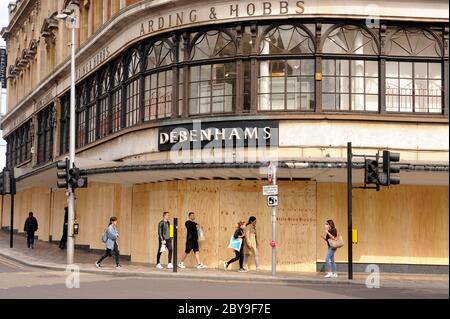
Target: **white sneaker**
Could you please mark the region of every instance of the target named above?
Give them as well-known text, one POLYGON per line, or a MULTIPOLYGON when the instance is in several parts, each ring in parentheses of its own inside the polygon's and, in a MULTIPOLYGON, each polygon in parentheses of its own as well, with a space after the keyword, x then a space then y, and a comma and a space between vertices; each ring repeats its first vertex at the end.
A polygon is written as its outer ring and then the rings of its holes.
POLYGON ((101 268, 101 265, 100 264, 96 262, 95 265, 97 268, 101 268))
POLYGON ((197 267, 197 269, 204 269, 208 267, 206 266, 201 263, 201 265, 200 263, 197 267))
POLYGON ((228 266, 228 262, 224 261, 224 270, 227 270, 228 266))
POLYGON ((182 261, 181 263, 179 263, 178 267, 182 269, 185 269, 186 267, 182 261))
POLYGON ((158 269, 163 269, 163 266, 161 264, 157 264, 156 267, 158 269))
POLYGON ((332 273, 328 273, 323 277, 328 278, 329 278, 333 276, 333 274, 332 273))
POLYGON ((338 276, 338 274, 337 273, 333 273, 332 276, 333 278, 337 278, 338 276))
POLYGON ((167 267, 167 269, 173 269, 173 264, 171 263, 169 263, 167 267))

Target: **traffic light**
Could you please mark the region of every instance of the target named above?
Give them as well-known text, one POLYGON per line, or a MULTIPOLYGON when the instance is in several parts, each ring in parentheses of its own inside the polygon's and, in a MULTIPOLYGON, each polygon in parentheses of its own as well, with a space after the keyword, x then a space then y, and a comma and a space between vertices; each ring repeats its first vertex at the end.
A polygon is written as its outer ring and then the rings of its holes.
POLYGON ((72 189, 79 188, 87 188, 88 184, 88 180, 87 177, 80 177, 80 169, 76 167, 74 167, 69 170, 69 185, 70 185, 72 189))
POLYGON ((61 161, 57 163, 57 170, 58 168, 57 176, 58 180, 57 183, 57 187, 59 188, 63 188, 68 189, 69 187, 69 169, 70 163, 68 158, 67 158, 63 161, 61 161))
POLYGON ((400 176, 395 175, 391 175, 392 173, 395 174, 399 174, 400 172, 400 166, 398 165, 391 165, 391 162, 399 162, 400 160, 400 155, 399 153, 395 153, 388 151, 383 151, 383 179, 381 182, 382 185, 387 186, 392 185, 390 184, 396 185, 400 184, 400 176))
POLYGON ((379 182, 378 180, 379 176, 378 167, 378 160, 368 159, 365 162, 365 184, 377 184, 377 186, 379 182))

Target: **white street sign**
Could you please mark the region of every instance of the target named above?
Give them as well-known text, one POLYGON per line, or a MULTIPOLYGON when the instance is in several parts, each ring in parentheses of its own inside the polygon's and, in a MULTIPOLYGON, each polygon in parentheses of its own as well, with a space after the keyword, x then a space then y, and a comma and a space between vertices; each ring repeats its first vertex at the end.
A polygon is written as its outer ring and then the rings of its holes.
POLYGON ((271 207, 275 207, 279 206, 278 196, 268 196, 268 206, 271 207))
POLYGON ((263 195, 266 196, 274 196, 278 195, 278 185, 269 185, 267 186, 263 186, 263 195))

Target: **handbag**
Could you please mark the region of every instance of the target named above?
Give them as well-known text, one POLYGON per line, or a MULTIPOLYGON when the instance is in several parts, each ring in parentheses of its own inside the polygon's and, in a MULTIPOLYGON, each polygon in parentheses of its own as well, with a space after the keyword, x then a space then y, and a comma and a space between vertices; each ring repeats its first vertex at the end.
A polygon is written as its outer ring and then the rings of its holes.
POLYGON ((160 253, 162 253, 168 250, 167 249, 167 248, 165 244, 162 244, 160 249, 160 253))
POLYGON ((202 229, 203 228, 198 228, 197 233, 198 231, 198 241, 204 241, 206 240, 204 232, 202 229))
POLYGON ((242 244, 243 242, 242 238, 234 238, 234 235, 232 235, 230 239, 230 242, 228 248, 235 250, 239 252, 241 249, 242 244))
POLYGON ((344 246, 344 242, 342 237, 343 236, 339 235, 336 240, 331 239, 328 239, 328 244, 329 242, 330 246, 337 249, 338 248, 340 248, 344 246))

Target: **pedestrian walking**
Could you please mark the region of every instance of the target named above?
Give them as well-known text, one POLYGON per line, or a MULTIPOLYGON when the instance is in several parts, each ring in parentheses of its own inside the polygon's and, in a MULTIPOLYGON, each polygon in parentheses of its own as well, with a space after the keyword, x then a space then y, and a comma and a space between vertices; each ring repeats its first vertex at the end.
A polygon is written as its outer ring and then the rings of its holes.
POLYGON ((246 272, 246 271, 243 265, 244 263, 244 245, 243 241, 245 237, 245 233, 244 230, 246 226, 246 225, 245 221, 241 221, 237 224, 237 228, 233 236, 234 239, 240 239, 241 241, 241 246, 239 251, 235 250, 234 251, 236 255, 233 259, 224 262, 224 269, 227 270, 229 266, 233 263, 237 261, 239 261, 239 272, 246 272))
POLYGON ((327 265, 328 271, 325 277, 328 278, 332 277, 333 278, 338 277, 336 270, 335 257, 335 253, 337 249, 337 248, 332 247, 329 242, 330 238, 332 240, 337 240, 338 233, 334 223, 333 220, 327 220, 325 224, 325 237, 324 235, 320 236, 327 242, 328 248, 325 260, 327 265))
POLYGON ((162 252, 168 250, 168 264, 167 269, 173 269, 172 258, 172 240, 170 237, 170 222, 169 220, 170 216, 169 212, 163 212, 163 220, 160 221, 158 225, 158 240, 159 242, 158 246, 157 259, 157 263, 156 268, 161 269, 165 268, 161 265, 160 260, 162 252))
POLYGON ((200 225, 195 222, 195 213, 191 212, 188 214, 189 220, 185 224, 187 231, 186 245, 185 254, 180 263, 179 262, 179 267, 183 269, 186 268, 184 262, 187 257, 191 251, 194 251, 197 262, 197 269, 201 269, 208 268, 200 261, 199 246, 198 241, 199 239, 198 232, 200 225))
POLYGON ((253 256, 256 268, 256 271, 259 271, 259 260, 258 243, 256 227, 257 219, 253 215, 249 220, 244 230, 244 234, 245 238, 244 241, 244 265, 247 265, 248 259, 249 257, 253 256))
POLYGON ((119 261, 119 257, 118 240, 119 234, 116 226, 117 224, 117 218, 111 216, 109 226, 105 230, 102 239, 106 246, 106 252, 95 264, 97 268, 101 268, 101 262, 108 257, 114 255, 116 264, 116 268, 121 268, 119 261))
POLYGON ((64 209, 65 211, 63 227, 63 233, 60 241, 59 248, 61 249, 65 249, 66 247, 67 242, 67 238, 68 214, 68 207, 65 207, 64 209))
POLYGON ((27 247, 33 249, 34 249, 35 232, 38 230, 38 224, 37 219, 33 216, 33 212, 29 212, 29 216, 26 220, 24 224, 24 232, 26 233, 27 239, 27 247))

